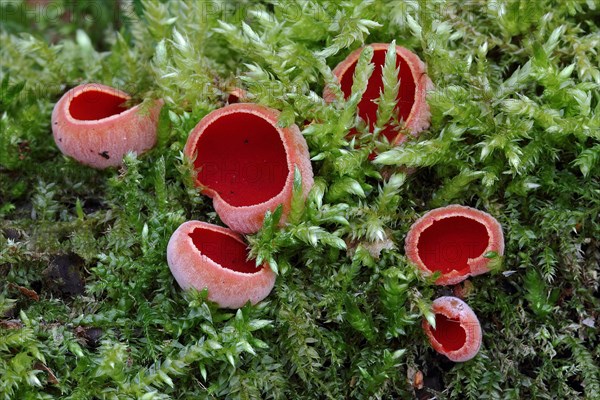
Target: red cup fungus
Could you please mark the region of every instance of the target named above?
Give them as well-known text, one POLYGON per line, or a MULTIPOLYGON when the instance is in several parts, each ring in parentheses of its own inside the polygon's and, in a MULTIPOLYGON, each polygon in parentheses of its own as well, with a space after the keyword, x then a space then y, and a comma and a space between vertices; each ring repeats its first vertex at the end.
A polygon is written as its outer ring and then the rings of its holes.
POLYGON ((238 87, 234 87, 228 91, 227 103, 230 104, 240 103, 245 101, 248 97, 248 95, 247 91, 243 89, 238 87))
POLYGON ((143 112, 139 105, 129 108, 123 104, 131 97, 124 92, 114 88, 99 84, 84 84, 67 91, 56 104, 52 114, 52 128, 55 142, 62 153, 69 156, 86 165, 100 169, 121 165, 124 156, 131 151, 141 154, 153 147, 156 142, 158 116, 163 104, 162 100, 156 100, 149 110, 143 112))
POLYGON ((433 301, 432 306, 432 310, 435 316, 435 330, 426 319, 423 320, 422 326, 434 350, 444 355, 452 361, 457 362, 463 362, 472 359, 478 352, 481 346, 482 340, 482 331, 478 318, 470 307, 463 301, 455 297, 449 296, 443 296, 433 301))
POLYGON ((492 259, 485 256, 490 252, 494 252, 499 256, 503 255, 504 249, 504 238, 501 226, 496 219, 487 213, 473 208, 457 205, 452 205, 429 211, 412 225, 405 240, 406 256, 428 276, 438 271, 442 274, 436 281, 436 285, 448 285, 455 284, 464 280, 470 276, 480 275, 489 271, 488 266, 492 259))
MULTIPOLYGON (((420 132, 428 128, 430 124, 430 110, 426 100, 426 92, 432 89, 433 85, 425 70, 425 65, 416 54, 401 46, 396 46, 397 64, 399 68, 400 89, 397 98, 397 115, 404 123, 404 128, 398 132, 391 126, 386 127, 382 132, 393 145, 398 145, 406 140, 406 132, 415 136, 420 132)), ((377 120, 377 101, 383 88, 382 70, 389 45, 384 43, 376 43, 368 45, 375 50, 371 61, 375 67, 358 107, 358 113, 361 118, 368 122, 371 132, 377 120)), ((339 80, 345 99, 350 96, 353 83, 353 75, 360 55, 364 47, 354 51, 343 61, 334 68, 333 73, 339 80)), ((326 88, 323 96, 325 101, 329 103, 335 101, 335 96, 331 90, 326 88)))
POLYGON ((167 261, 171 272, 182 289, 186 290, 192 288, 199 290, 208 289, 208 299, 216 303, 223 308, 239 308, 243 306, 249 301, 254 305, 268 296, 274 286, 276 276, 267 263, 257 268, 254 261, 247 261, 247 249, 246 245, 240 236, 229 229, 198 221, 189 221, 182 224, 172 235, 167 247, 167 261))
POLYGON ((257 232, 262 225, 265 212, 275 210, 279 204, 283 205, 282 223, 290 210, 295 167, 299 169, 302 179, 303 193, 305 197, 313 184, 313 174, 306 141, 295 124, 283 129, 277 125, 279 111, 255 104, 240 103, 226 106, 210 113, 199 122, 189 135, 184 151, 185 155, 193 162, 197 185, 203 193, 213 198, 213 206, 223 222, 237 232, 246 234, 257 232))

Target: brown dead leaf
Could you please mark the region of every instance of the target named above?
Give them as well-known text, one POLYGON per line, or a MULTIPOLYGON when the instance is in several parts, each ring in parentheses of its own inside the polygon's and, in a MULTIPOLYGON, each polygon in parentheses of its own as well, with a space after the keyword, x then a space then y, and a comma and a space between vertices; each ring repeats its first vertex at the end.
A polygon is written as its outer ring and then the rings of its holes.
POLYGON ((59 384, 59 381, 55 375, 52 370, 42 363, 40 362, 36 362, 35 366, 34 364, 34 369, 39 370, 45 371, 48 375, 48 382, 49 382, 55 385, 59 384))
POLYGON ((22 286, 17 285, 13 283, 9 283, 9 287, 13 289, 17 289, 21 294, 35 301, 39 301, 40 300, 39 296, 36 291, 22 286))
POLYGON ((18 320, 0 320, 0 328, 5 329, 19 329, 23 327, 23 324, 18 320))
POLYGON ((422 389, 424 385, 423 382, 423 373, 419 370, 414 374, 413 379, 412 386, 416 389, 422 389))

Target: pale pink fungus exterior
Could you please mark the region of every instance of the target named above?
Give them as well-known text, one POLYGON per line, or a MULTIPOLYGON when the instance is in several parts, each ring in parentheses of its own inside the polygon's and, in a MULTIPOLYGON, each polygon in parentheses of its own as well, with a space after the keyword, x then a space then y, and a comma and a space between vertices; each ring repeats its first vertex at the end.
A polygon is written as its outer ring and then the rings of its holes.
POLYGON ((449 296, 445 296, 437 299, 432 303, 432 310, 435 316, 436 326, 435 330, 424 318, 422 326, 434 350, 444 355, 453 362, 464 362, 474 358, 480 349, 482 342, 482 331, 478 318, 471 308, 463 301, 458 298, 449 296))
POLYGON ((257 267, 253 261, 247 261, 247 248, 242 238, 236 233, 229 229, 198 221, 188 221, 179 226, 170 239, 167 249, 167 259, 170 270, 181 288, 185 290, 192 288, 199 290, 208 289, 208 299, 216 303, 222 308, 229 308, 234 309, 242 307, 249 301, 254 305, 269 295, 274 286, 276 276, 267 263, 257 267))
POLYGON ((163 105, 162 100, 156 100, 150 108, 142 112, 140 104, 128 109, 124 104, 131 97, 123 91, 96 83, 77 86, 64 94, 54 107, 51 120, 54 139, 61 152, 88 166, 100 169, 122 165, 123 157, 130 151, 139 155, 152 148, 156 144, 158 116, 163 105))
MULTIPOLYGON (((433 83, 427 75, 425 65, 416 54, 401 46, 396 46, 397 64, 399 68, 400 89, 397 98, 397 115, 404 123, 404 127, 399 132, 388 126, 383 132, 392 145, 399 145, 406 140, 406 133, 416 136, 430 126, 430 108, 426 101, 427 91, 433 90, 433 83)), ((370 78, 365 92, 358 106, 358 114, 363 120, 368 121, 371 131, 376 123, 378 106, 376 102, 383 88, 382 70, 389 45, 384 43, 369 44, 374 50, 372 61, 375 68, 370 78)), ((339 81, 345 98, 350 97, 353 80, 353 75, 360 55, 365 47, 360 47, 334 68, 333 73, 339 81)), ((331 104, 335 99, 335 94, 327 87, 323 95, 325 101, 331 104)))
POLYGON ((283 209, 282 223, 290 211, 295 167, 297 167, 302 177, 303 195, 306 196, 313 184, 313 173, 306 141, 295 124, 283 129, 277 125, 279 112, 257 104, 240 103, 226 106, 210 113, 202 119, 189 135, 184 151, 186 157, 193 161, 197 185, 203 193, 212 198, 214 207, 221 220, 234 231, 246 234, 257 232, 261 227, 266 211, 273 211, 282 203, 283 209))
POLYGON ((459 205, 451 205, 446 207, 438 208, 430 211, 417 220, 411 227, 405 239, 405 250, 407 256, 427 277, 437 271, 442 274, 436 281, 436 285, 448 285, 455 284, 464 280, 470 276, 480 275, 489 271, 488 266, 493 259, 485 256, 492 252, 501 257, 504 252, 504 238, 501 225, 494 217, 487 213, 473 208, 459 205))

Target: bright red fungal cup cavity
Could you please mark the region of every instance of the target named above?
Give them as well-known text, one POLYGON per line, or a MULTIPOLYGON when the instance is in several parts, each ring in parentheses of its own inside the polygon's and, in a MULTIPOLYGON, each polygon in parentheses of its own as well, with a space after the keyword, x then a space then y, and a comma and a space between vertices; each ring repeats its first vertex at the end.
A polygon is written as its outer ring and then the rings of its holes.
POLYGON ((129 94, 114 88, 99 84, 84 84, 70 90, 62 96, 55 106, 52 115, 52 127, 54 139, 61 152, 88 166, 100 169, 121 165, 124 156, 130 151, 141 154, 153 147, 156 142, 158 117, 163 104, 162 100, 156 100, 149 110, 142 111, 139 104, 130 108, 125 106, 125 102, 130 99, 129 94))
MULTIPOLYGON (((426 72, 425 65, 416 54, 401 46, 396 46, 397 65, 400 69, 399 73, 400 87, 397 99, 396 115, 404 123, 402 130, 398 131, 391 126, 386 127, 382 132, 392 144, 399 144, 405 141, 407 132, 416 137, 420 131, 427 129, 430 125, 430 110, 426 100, 426 93, 434 87, 426 72)), ((358 114, 363 120, 368 121, 369 127, 372 132, 377 119, 377 101, 383 88, 382 70, 389 45, 384 43, 370 44, 374 51, 372 62, 375 68, 370 78, 365 92, 358 106, 358 114)), ((338 79, 345 98, 350 96, 353 83, 353 75, 363 47, 354 51, 332 71, 338 79)), ((331 102, 335 101, 335 96, 331 90, 326 88, 323 96, 326 102, 331 102)))
POLYGON ((458 298, 449 296, 445 296, 437 299, 432 303, 432 310, 435 316, 436 325, 435 330, 424 318, 422 326, 434 350, 444 355, 454 362, 463 362, 472 359, 478 352, 481 346, 482 340, 482 333, 480 324, 477 317, 473 311, 465 302, 458 298))
POLYGON ((496 219, 487 213, 473 208, 457 205, 451 205, 430 211, 415 222, 410 229, 405 240, 405 248, 408 258, 422 270, 427 276, 439 271, 441 275, 436 281, 436 285, 446 285, 455 284, 464 280, 470 276, 480 275, 489 271, 488 265, 493 259, 486 257, 487 253, 493 252, 502 257, 504 250, 504 238, 501 226, 496 219))
POLYGON ((236 233, 229 229, 198 221, 188 221, 181 225, 171 236, 167 249, 167 259, 170 270, 181 288, 185 290, 192 288, 199 290, 208 289, 208 299, 216 303, 221 307, 233 309, 243 307, 249 300, 253 305, 267 297, 274 285, 276 276, 267 263, 257 267, 253 261, 247 260, 247 248, 242 238, 236 233))
POLYGON ((184 150, 186 156, 193 162, 197 186, 201 188, 202 193, 212 197, 214 207, 223 222, 237 232, 248 234, 258 231, 262 225, 265 212, 275 210, 279 203, 283 205, 283 221, 290 211, 295 166, 299 169, 302 179, 304 197, 313 185, 313 174, 306 142, 296 125, 281 129, 277 124, 279 112, 256 104, 240 103, 226 106, 210 113, 200 121, 190 134, 184 150))

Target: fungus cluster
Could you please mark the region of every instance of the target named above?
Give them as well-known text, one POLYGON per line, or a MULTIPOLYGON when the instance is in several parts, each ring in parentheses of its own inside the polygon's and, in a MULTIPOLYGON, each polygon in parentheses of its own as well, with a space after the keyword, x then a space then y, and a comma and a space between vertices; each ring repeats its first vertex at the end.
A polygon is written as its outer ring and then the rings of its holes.
MULTIPOLYGON (((174 277, 182 289, 208 289, 208 299, 225 308, 237 308, 262 301, 273 289, 276 277, 267 262, 259 266, 248 259, 247 247, 241 234, 255 233, 260 229, 266 212, 283 206, 282 224, 290 210, 295 170, 300 172, 304 198, 313 184, 313 174, 306 141, 295 124, 284 128, 278 125, 279 112, 257 104, 243 103, 247 96, 243 89, 235 88, 230 91, 226 106, 207 114, 189 134, 184 150, 185 156, 191 161, 196 185, 202 193, 212 198, 215 211, 230 229, 199 221, 188 221, 179 226, 170 238, 167 248, 167 262, 174 277)), ((122 91, 98 84, 85 84, 71 89, 57 102, 52 115, 52 127, 56 144, 63 153, 96 169, 122 165, 123 156, 130 151, 140 154, 154 147, 159 113, 163 104, 162 100, 155 101, 147 112, 141 112, 140 105, 127 107, 130 96, 122 91)), ((436 285, 450 285, 489 271, 487 253, 502 255, 505 248, 500 224, 489 214, 467 207, 454 205, 429 211, 414 223, 405 239, 406 256, 426 275, 439 274, 436 285)), ((409 134, 414 136, 429 127, 430 115, 425 93, 433 86, 425 71, 425 65, 415 54, 400 46, 396 46, 396 64, 400 86, 394 111, 401 127, 386 126, 381 133, 394 145, 402 144, 409 134)), ((456 362, 469 360, 476 355, 481 345, 481 327, 473 310, 460 298, 444 296, 435 300, 432 306, 435 318, 435 328, 424 319, 423 328, 434 349, 456 362)), ((377 101, 383 88, 382 71, 389 45, 379 43, 371 44, 375 69, 368 82, 366 90, 358 106, 358 114, 373 130, 377 117, 377 101)), ((347 99, 351 94, 354 71, 363 48, 353 52, 333 70, 347 99)), ((336 96, 327 88, 323 96, 326 102, 333 102, 336 96)))
MULTIPOLYGON (((247 247, 241 234, 256 233, 262 225, 265 213, 283 207, 282 224, 290 210, 295 170, 300 172, 304 198, 313 184, 313 174, 306 141, 295 124, 284 128, 278 125, 279 112, 257 104, 244 103, 247 93, 235 87, 229 94, 227 105, 206 115, 189 134, 184 150, 185 156, 191 161, 196 185, 202 193, 212 198, 215 211, 230 229, 199 221, 186 221, 172 234, 167 247, 167 262, 174 277, 182 289, 208 289, 208 299, 225 308, 239 308, 248 303, 255 304, 268 296, 274 286, 276 276, 267 263, 258 266, 248 259, 247 247)), ((71 89, 57 102, 52 115, 52 127, 56 144, 63 153, 96 169, 122 165, 123 156, 130 151, 140 154, 154 147, 159 113, 164 102, 157 99, 145 113, 139 105, 128 107, 130 96, 122 91, 98 84, 85 84, 71 89)), ((450 285, 489 271, 487 253, 503 254, 504 242, 501 226, 491 215, 472 208, 454 205, 429 211, 413 224, 406 238, 405 245, 407 257, 426 275, 439 274, 436 285, 450 285)), ((425 95, 433 86, 425 71, 425 65, 415 54, 400 46, 396 46, 396 64, 400 86, 394 111, 401 127, 386 126, 381 133, 394 145, 402 144, 409 134, 415 136, 429 126, 430 114, 425 95)), ((481 328, 473 310, 460 298, 444 296, 435 300, 432 307, 435 317, 435 327, 423 320, 423 328, 435 350, 458 362, 468 360, 475 356, 481 345, 481 328)), ((373 130, 377 117, 377 101, 383 88, 382 71, 389 45, 379 43, 371 44, 375 69, 368 82, 366 90, 358 106, 358 114, 373 130)), ((351 94, 354 71, 363 48, 353 52, 333 70, 347 99, 351 94)), ((336 96, 327 88, 323 96, 326 102, 333 102, 336 96)))
MULTIPOLYGON (((459 283, 470 277, 489 272, 489 265, 492 260, 488 255, 502 256, 504 252, 504 239, 501 225, 492 215, 476 209, 458 205, 451 205, 429 211, 412 225, 405 239, 405 249, 407 257, 427 276, 438 274, 435 285, 450 285, 459 283)), ((481 327, 475 314, 465 302, 455 297, 444 296, 435 300, 432 307, 435 317, 435 328, 424 319, 423 328, 433 348, 453 361, 458 362, 467 361, 476 355, 481 345, 481 327)))
MULTIPOLYGON (((167 260, 174 277, 183 289, 195 288, 201 290, 208 287, 210 300, 225 308, 240 308, 249 301, 254 304, 266 297, 273 288, 275 275, 267 264, 258 268, 249 261, 246 246, 240 234, 254 233, 260 229, 266 211, 274 211, 279 205, 283 206, 282 224, 290 210, 295 170, 300 170, 304 197, 313 185, 313 174, 306 142, 296 124, 282 129, 277 124, 279 112, 256 104, 238 103, 246 98, 244 89, 234 88, 227 102, 234 103, 208 114, 190 133, 185 149, 185 155, 193 162, 197 185, 202 193, 212 198, 216 212, 231 230, 197 221, 186 222, 173 233, 167 249, 167 260)), ((156 142, 158 116, 163 104, 162 100, 154 101, 149 110, 142 111, 140 104, 129 108, 126 103, 131 99, 127 93, 101 84, 83 84, 65 93, 55 106, 52 116, 52 129, 56 144, 63 153, 86 165, 99 169, 122 165, 123 157, 129 152, 143 153, 153 147, 156 142)))
MULTIPOLYGON (((248 96, 241 88, 229 92, 227 105, 206 115, 189 134, 183 154, 193 163, 195 182, 201 192, 212 198, 215 211, 230 229, 198 221, 186 221, 174 231, 167 246, 167 263, 181 289, 208 289, 208 299, 225 308, 239 308, 247 303, 256 304, 269 295, 275 283, 275 274, 267 263, 259 266, 248 260, 247 246, 240 234, 254 233, 260 229, 265 213, 283 205, 282 223, 290 211, 295 170, 300 172, 305 198, 313 183, 313 174, 306 142, 296 124, 283 128, 278 125, 279 112, 263 106, 241 102, 248 96)), ((70 89, 57 103, 52 114, 52 127, 56 144, 63 153, 89 166, 103 168, 120 165, 126 153, 132 151, 141 154, 154 146, 159 112, 164 102, 157 99, 147 113, 141 112, 139 105, 132 107, 125 105, 130 98, 127 93, 100 84, 87 84, 70 89)), ((457 205, 429 211, 412 226, 406 240, 406 255, 427 275, 439 272, 438 285, 453 284, 488 271, 486 252, 504 253, 504 245, 501 226, 490 214, 457 205)), ((395 112, 401 128, 388 126, 381 132, 393 145, 402 144, 407 134, 416 135, 429 127, 430 112, 425 97, 432 84, 425 71, 425 66, 415 53, 396 45, 396 63, 400 85, 395 112)), ((473 358, 481 345, 481 328, 475 314, 467 304, 455 297, 441 297, 433 302, 435 329, 425 320, 422 326, 434 349, 456 362, 473 358)), ((373 130, 377 117, 377 100, 383 88, 382 70, 388 49, 388 44, 372 44, 374 70, 358 108, 358 114, 373 130)), ((362 48, 353 52, 333 70, 346 99, 351 94, 354 71, 362 48)), ((336 100, 327 88, 323 96, 327 103, 336 100)))
MULTIPOLYGON (((295 169, 301 173, 304 197, 313 185, 313 174, 306 142, 296 124, 285 128, 277 126, 279 112, 257 104, 241 103, 246 97, 245 91, 235 88, 229 95, 227 105, 206 115, 190 133, 184 149, 185 156, 192 162, 196 185, 202 193, 212 198, 215 211, 230 229, 198 221, 186 221, 172 234, 167 247, 167 262, 174 277, 182 289, 208 289, 208 299, 225 308, 237 308, 263 300, 274 287, 276 276, 267 263, 259 266, 248 260, 247 246, 240 234, 254 233, 260 229, 266 212, 283 205, 283 222, 290 210, 295 169)), ((156 100, 148 112, 142 113, 139 106, 125 106, 130 96, 122 91, 98 84, 86 84, 71 89, 57 102, 52 115, 52 125, 55 141, 61 152, 97 169, 121 165, 124 155, 131 150, 140 154, 155 146, 158 113, 164 102, 156 100)), ((452 205, 429 211, 413 224, 405 240, 406 256, 426 275, 438 274, 436 285, 450 285, 489 271, 487 253, 504 254, 504 240, 501 226, 491 215, 473 208, 452 205)), ((433 348, 455 362, 467 361, 476 355, 481 345, 482 336, 480 324, 473 310, 460 298, 445 296, 435 300, 432 305, 436 327, 423 320, 423 328, 433 348)), ((394 145, 405 142, 407 134, 415 135, 429 127, 430 112, 424 96, 433 86, 425 71, 425 66, 415 53, 396 45, 396 63, 400 85, 395 111, 401 130, 388 125, 381 133, 394 145)), ((358 108, 358 114, 373 130, 377 117, 377 100, 383 88, 382 70, 389 45, 377 43, 370 45, 374 51, 372 61, 375 67, 358 108)), ((364 47, 353 52, 333 70, 345 98, 350 96, 357 61, 364 47)), ((327 88, 323 97, 327 103, 335 100, 333 93, 327 88)))
MULTIPOLYGON (((405 249, 408 257, 425 275, 440 274, 435 283, 439 285, 450 285, 464 281, 467 277, 479 275, 489 271, 490 259, 487 254, 503 255, 504 241, 501 225, 491 215, 475 209, 458 205, 452 205, 430 211, 413 224, 406 238, 405 249)), ((396 64, 400 86, 397 97, 396 117, 401 122, 400 129, 388 124, 381 133, 394 145, 403 144, 408 134, 416 136, 430 125, 430 111, 426 99, 426 92, 434 87, 426 73, 424 64, 415 54, 400 46, 396 46, 396 64)), ((476 355, 481 345, 481 327, 475 314, 465 302, 455 297, 441 297, 434 301, 435 329, 424 319, 423 327, 434 349, 456 362, 467 361, 476 355)), ((388 49, 388 44, 377 43, 369 45, 373 50, 372 62, 375 67, 358 107, 358 113, 372 131, 377 120, 378 100, 383 89, 383 67, 388 49)), ((340 83, 343 96, 348 99, 352 91, 354 70, 364 47, 353 52, 332 71, 340 83)), ((325 102, 333 102, 336 96, 327 87, 324 92, 325 102)), ((350 135, 357 133, 351 130, 350 135)))
POLYGON ((187 158, 192 161, 196 184, 202 193, 212 198, 215 210, 228 229, 196 221, 189 221, 180 226, 171 237, 167 250, 168 264, 179 285, 184 288, 208 289, 208 298, 224 308, 240 308, 249 301, 254 304, 265 298, 274 287, 275 275, 267 263, 258 268, 248 259, 246 246, 239 234, 256 233, 262 225, 265 213, 283 205, 282 223, 290 212, 295 170, 299 170, 302 180, 302 193, 305 198, 313 184, 313 173, 306 142, 296 124, 282 129, 277 124, 279 112, 263 106, 247 103, 238 103, 225 106, 206 115, 190 133, 184 151, 187 158))
MULTIPOLYGON (((279 112, 259 105, 239 102, 247 97, 242 89, 233 89, 227 99, 228 105, 210 113, 201 120, 191 132, 185 145, 184 154, 192 162, 196 184, 202 193, 212 198, 215 210, 223 222, 233 231, 245 234, 254 233, 260 229, 266 212, 283 205, 282 224, 291 208, 294 173, 297 168, 301 175, 305 198, 313 183, 313 174, 306 142, 296 124, 282 129, 277 124, 279 112)), ((210 241, 212 248, 226 245, 207 234, 206 227, 189 232, 190 222, 183 224, 173 235, 169 243, 167 255, 169 265, 180 286, 185 289, 192 287, 199 289, 208 288, 209 298, 223 307, 239 307, 249 300, 255 302, 265 297, 273 286, 273 281, 255 279, 259 272, 247 275, 250 263, 241 264, 222 259, 222 251, 215 253, 203 247, 210 241), (262 296, 250 295, 247 289, 231 290, 236 279, 248 287, 254 285, 262 296), (237 265, 235 272, 228 266, 237 265)), ((403 123, 403 131, 415 135, 429 126, 429 109, 425 99, 426 91, 433 85, 425 73, 425 66, 416 55, 404 48, 396 46, 397 64, 402 84, 398 95, 396 112, 403 123)), ((383 84, 381 74, 376 72, 371 78, 358 110, 360 116, 374 126, 377 107, 374 101, 378 96, 383 84)), ((362 49, 358 49, 334 69, 345 96, 349 96, 356 62, 362 49)), ((384 62, 388 45, 375 43, 373 62, 379 71, 384 62)), ((400 144, 404 139, 404 133, 399 133, 389 126, 383 132, 393 144, 400 144)), ((333 101, 332 95, 326 90, 323 96, 327 102, 333 101)), ((223 238, 226 231, 218 230, 223 238)))

